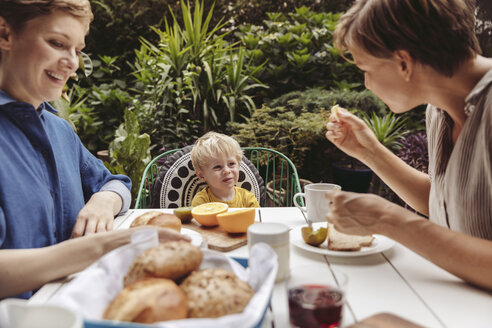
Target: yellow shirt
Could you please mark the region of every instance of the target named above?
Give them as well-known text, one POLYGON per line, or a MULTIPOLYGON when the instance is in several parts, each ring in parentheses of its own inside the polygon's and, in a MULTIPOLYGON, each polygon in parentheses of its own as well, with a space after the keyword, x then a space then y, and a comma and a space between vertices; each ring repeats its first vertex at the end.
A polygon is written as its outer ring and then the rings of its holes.
POLYGON ((243 208, 260 207, 260 206, 254 194, 245 189, 235 186, 235 197, 230 201, 224 201, 220 200, 211 192, 209 187, 206 187, 195 195, 192 201, 191 206, 195 206, 211 202, 220 202, 228 204, 231 208, 243 208))

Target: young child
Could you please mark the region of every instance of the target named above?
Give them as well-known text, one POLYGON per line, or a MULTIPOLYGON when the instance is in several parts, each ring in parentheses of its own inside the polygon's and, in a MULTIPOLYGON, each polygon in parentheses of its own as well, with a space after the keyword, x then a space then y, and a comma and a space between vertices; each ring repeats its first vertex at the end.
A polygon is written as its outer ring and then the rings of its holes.
POLYGON ((208 132, 196 141, 191 152, 191 159, 196 174, 200 180, 206 182, 207 186, 195 195, 192 201, 192 206, 196 206, 204 203, 213 202, 222 202, 227 204, 231 207, 239 208, 260 207, 260 206, 254 194, 242 188, 236 186, 238 179, 240 165, 243 154, 242 150, 238 142, 234 138, 215 132, 208 132))

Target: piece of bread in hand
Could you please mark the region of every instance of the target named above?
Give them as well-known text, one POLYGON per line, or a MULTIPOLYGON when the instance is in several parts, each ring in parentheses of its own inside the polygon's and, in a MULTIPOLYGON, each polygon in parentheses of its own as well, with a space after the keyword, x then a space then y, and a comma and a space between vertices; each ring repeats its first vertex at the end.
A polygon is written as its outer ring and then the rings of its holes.
POLYGON ((177 280, 186 276, 191 272, 199 268, 202 261, 203 255, 200 249, 185 241, 171 241, 159 244, 158 246, 148 249, 137 257, 130 266, 128 271, 124 278, 124 285, 127 286, 138 280, 149 277, 166 278, 173 280, 177 280))
POLYGON ((336 105, 332 106, 331 109, 331 113, 330 118, 333 117, 336 122, 340 122, 339 114, 338 113, 341 108, 337 103, 336 105))
POLYGON ((370 235, 361 236, 359 235, 350 235, 342 233, 338 231, 334 228, 333 224, 328 224, 328 249, 336 251, 359 251, 363 247, 370 246, 374 240, 374 236, 370 235))
POLYGON ((139 216, 131 223, 130 228, 138 226, 147 225, 156 226, 160 227, 173 229, 180 232, 182 224, 180 219, 176 216, 172 214, 168 214, 158 211, 149 211, 139 216))
POLYGON ((180 285, 187 297, 188 303, 188 317, 193 318, 214 318, 230 314, 242 312, 247 305, 254 294, 254 290, 245 282, 241 280, 232 272, 219 268, 207 269, 194 272, 185 279, 180 285))
POLYGON ((109 305, 104 312, 103 317, 105 319, 120 321, 144 323, 151 323, 170 320, 185 319, 187 314, 187 303, 186 296, 182 290, 170 279, 150 278, 138 281, 124 288, 109 305))

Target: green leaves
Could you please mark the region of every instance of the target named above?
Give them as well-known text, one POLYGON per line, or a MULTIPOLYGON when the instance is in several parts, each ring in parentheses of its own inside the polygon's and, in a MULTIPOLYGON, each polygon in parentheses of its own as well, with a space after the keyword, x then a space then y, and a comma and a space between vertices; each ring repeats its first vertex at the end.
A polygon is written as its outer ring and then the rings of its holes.
POLYGON ((137 117, 134 113, 127 109, 124 114, 124 122, 118 128, 115 133, 115 138, 111 143, 109 149, 112 160, 107 166, 110 171, 116 174, 123 174, 129 176, 132 181, 132 199, 136 199, 141 176, 146 166, 151 161, 150 147, 150 136, 146 133, 140 134, 140 129, 137 117))
MULTIPOLYGON (((242 115, 248 115, 254 110, 255 105, 249 93, 253 88, 264 87, 254 76, 263 68, 263 64, 253 65, 245 58, 244 50, 235 44, 228 43, 224 38, 228 32, 221 33, 221 28, 225 25, 220 22, 210 28, 213 7, 206 15, 203 9, 203 2, 196 0, 193 11, 188 2, 181 1, 183 21, 181 25, 173 14, 173 25, 165 23, 165 30, 154 29, 160 38, 159 43, 155 44, 142 39, 142 47, 137 53, 134 75, 138 80, 144 101, 151 97, 157 106, 148 103, 147 108, 159 111, 161 116, 172 121, 173 126, 181 122, 193 122, 197 120, 202 121, 204 130, 223 127, 227 121, 234 121, 242 115)), ((182 142, 192 142, 188 135, 181 135, 182 142)), ((142 107, 136 101, 135 108, 142 107)))
POLYGON ((259 71, 257 78, 271 87, 268 92, 267 98, 273 99, 288 91, 299 90, 314 86, 322 86, 335 89, 338 83, 347 88, 353 88, 361 85, 352 82, 362 80, 362 75, 354 65, 347 64, 337 51, 333 51, 332 36, 340 15, 322 12, 317 13, 306 7, 302 7, 287 15, 280 13, 268 13, 268 19, 264 21, 264 26, 244 25, 239 27, 240 31, 236 33, 247 50, 246 56, 252 60, 252 64, 258 65, 268 61, 267 69, 259 71))
POLYGON ((369 126, 376 136, 378 140, 386 147, 394 152, 400 149, 402 145, 401 142, 404 136, 408 131, 404 130, 405 124, 406 119, 401 117, 396 117, 394 113, 390 112, 385 115, 381 117, 374 112, 372 112, 372 116, 370 116, 364 112, 360 112, 365 123, 369 126))

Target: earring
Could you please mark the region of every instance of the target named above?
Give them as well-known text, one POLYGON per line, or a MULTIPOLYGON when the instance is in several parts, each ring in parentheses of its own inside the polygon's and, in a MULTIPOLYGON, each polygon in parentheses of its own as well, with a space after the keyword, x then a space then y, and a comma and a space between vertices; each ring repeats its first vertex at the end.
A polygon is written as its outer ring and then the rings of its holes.
POLYGON ((93 71, 93 65, 90 57, 86 54, 84 52, 80 52, 79 57, 79 66, 86 77, 90 76, 93 71))

